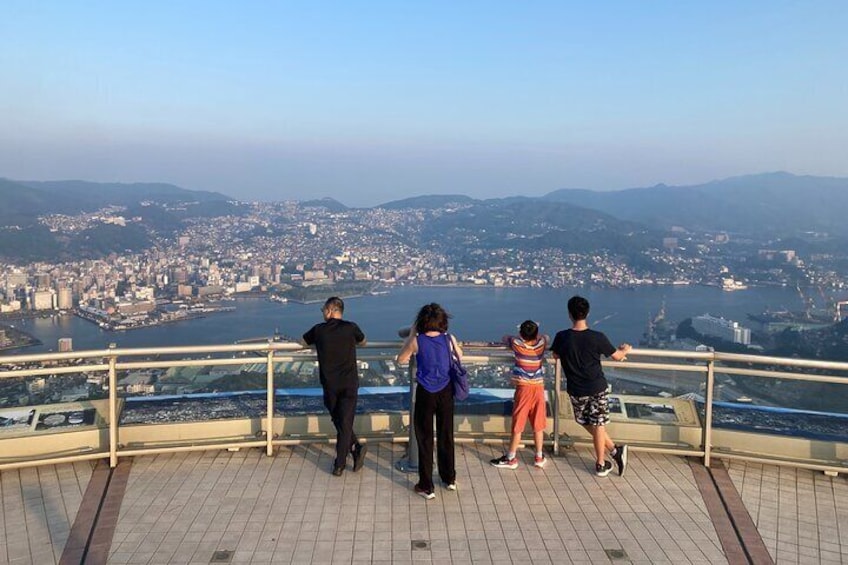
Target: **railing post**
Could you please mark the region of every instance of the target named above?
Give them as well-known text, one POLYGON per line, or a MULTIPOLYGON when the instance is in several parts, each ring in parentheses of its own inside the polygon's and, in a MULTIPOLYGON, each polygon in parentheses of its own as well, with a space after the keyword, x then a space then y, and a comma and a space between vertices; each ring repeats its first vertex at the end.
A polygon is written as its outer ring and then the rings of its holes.
POLYGON ((560 362, 558 358, 555 363, 554 396, 552 405, 553 413, 553 443, 552 452, 554 456, 558 456, 560 453, 560 395, 562 383, 562 372, 560 362))
MULTIPOLYGON (((111 468, 115 468, 118 463, 118 456, 117 452, 118 446, 118 421, 117 398, 117 373, 116 368, 117 360, 117 356, 113 354, 109 356, 108 380, 109 384, 109 459, 111 468)), ((110 344, 108 349, 114 349, 116 344, 110 344)))
POLYGON ((413 356, 410 360, 408 367, 410 386, 409 433, 409 440, 407 452, 407 456, 396 463, 396 469, 402 472, 411 473, 417 472, 419 463, 418 458, 418 451, 414 425, 414 414, 416 397, 415 393, 416 389, 416 370, 415 357, 413 356))
POLYGON ((273 423, 275 395, 274 382, 274 351, 269 340, 269 350, 267 356, 266 405, 267 409, 266 420, 266 456, 273 456, 273 423))
POLYGON ((714 376, 714 365, 715 361, 711 359, 707 363, 706 383, 705 394, 705 414, 703 426, 702 440, 704 451, 704 466, 709 467, 711 456, 711 447, 714 388, 715 379, 714 376))

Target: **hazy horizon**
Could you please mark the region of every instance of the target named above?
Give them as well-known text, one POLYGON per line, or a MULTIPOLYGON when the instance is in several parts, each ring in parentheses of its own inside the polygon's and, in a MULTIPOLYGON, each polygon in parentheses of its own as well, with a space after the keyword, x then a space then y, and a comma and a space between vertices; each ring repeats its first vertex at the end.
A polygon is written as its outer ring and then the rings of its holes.
POLYGON ((848 12, 838 0, 797 3, 726 2, 665 6, 615 2, 597 6, 548 2, 520 5, 429 3, 425 5, 313 3, 305 5, 260 6, 190 1, 176 5, 154 2, 68 4, 11 0, 0 23, 0 177, 25 180, 78 179, 99 182, 167 182, 189 189, 218 191, 243 200, 276 200, 332 197, 350 206, 367 206, 420 194, 454 193, 483 198, 519 195, 538 196, 563 188, 614 190, 646 186, 698 184, 728 177, 774 171, 848 178, 848 116, 843 102, 847 95, 848 12))

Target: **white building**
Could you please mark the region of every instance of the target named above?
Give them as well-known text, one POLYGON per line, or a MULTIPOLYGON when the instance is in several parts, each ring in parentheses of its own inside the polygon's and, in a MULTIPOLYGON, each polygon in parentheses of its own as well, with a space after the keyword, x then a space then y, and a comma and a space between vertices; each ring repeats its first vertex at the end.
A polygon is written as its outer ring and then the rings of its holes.
POLYGON ((729 320, 719 317, 715 317, 708 314, 692 318, 692 326, 694 330, 703 335, 717 337, 726 341, 746 345, 750 345, 751 337, 751 333, 750 329, 742 326, 737 322, 729 320))
POLYGON ((41 290, 33 293, 33 310, 49 310, 54 309, 54 293, 49 290, 41 290))
POLYGON ((73 308, 73 296, 72 289, 67 287, 59 289, 58 294, 58 308, 61 310, 68 310, 73 308))

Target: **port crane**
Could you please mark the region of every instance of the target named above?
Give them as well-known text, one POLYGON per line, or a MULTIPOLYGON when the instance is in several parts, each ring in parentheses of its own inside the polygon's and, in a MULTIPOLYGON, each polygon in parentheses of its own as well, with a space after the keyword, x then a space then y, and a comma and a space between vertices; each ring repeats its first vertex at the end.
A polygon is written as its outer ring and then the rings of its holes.
POLYGON ((842 311, 842 306, 848 305, 848 300, 844 301, 838 301, 834 304, 836 304, 836 308, 834 322, 838 323, 842 322, 843 318, 842 311))
POLYGON ((812 309, 814 305, 814 299, 805 295, 801 288, 799 283, 796 283, 796 290, 804 306, 804 312, 805 316, 808 320, 812 318, 812 309))

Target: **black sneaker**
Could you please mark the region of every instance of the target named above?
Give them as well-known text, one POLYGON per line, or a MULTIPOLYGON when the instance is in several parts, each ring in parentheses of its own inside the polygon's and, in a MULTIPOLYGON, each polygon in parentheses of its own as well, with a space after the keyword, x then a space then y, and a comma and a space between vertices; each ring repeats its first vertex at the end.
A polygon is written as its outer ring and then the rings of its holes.
POLYGON ((364 466, 365 458, 368 449, 367 444, 357 444, 354 449, 352 454, 353 458, 353 471, 356 472, 360 470, 364 466))
POLYGON ((611 462, 605 461, 603 465, 596 463, 595 468, 596 475, 600 477, 606 477, 611 471, 613 466, 611 462))
POLYGON ((612 456, 617 466, 619 476, 623 476, 625 472, 627 466, 628 456, 628 447, 625 443, 625 445, 617 445, 615 454, 612 456))
POLYGON ((427 500, 431 500, 435 498, 435 494, 432 489, 423 489, 420 485, 416 484, 414 487, 414 492, 420 496, 421 496, 427 500))
POLYGON ((501 457, 490 460, 490 464, 495 467, 499 468, 510 469, 516 469, 518 466, 518 461, 517 457, 509 458, 508 455, 504 455, 501 457))
POLYGON ((343 472, 344 472, 345 466, 334 466, 332 472, 333 476, 339 477, 342 476, 343 472))

